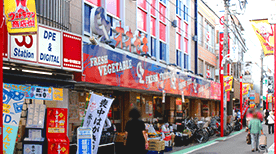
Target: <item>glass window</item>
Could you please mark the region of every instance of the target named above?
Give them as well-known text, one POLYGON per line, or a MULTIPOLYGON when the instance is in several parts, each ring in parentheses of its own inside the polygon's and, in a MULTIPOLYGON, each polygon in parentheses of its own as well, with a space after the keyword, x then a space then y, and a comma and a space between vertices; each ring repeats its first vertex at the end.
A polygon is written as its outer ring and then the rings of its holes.
POLYGON ((188 60, 189 58, 187 54, 184 54, 184 69, 188 69, 188 60))
POLYGON ((147 10, 146 5, 147 4, 146 0, 138 0, 138 6, 139 6, 145 10, 147 10))
POLYGON ((151 38, 151 55, 152 57, 156 57, 156 39, 152 37, 151 38))
POLYGON ((166 44, 161 42, 160 40, 160 60, 162 60, 166 61, 166 44))
POLYGON ((150 7, 151 13, 154 17, 156 14, 155 12, 157 11, 153 8, 156 8, 156 0, 150 0, 151 8, 150 7))
POLYGON ((181 33, 181 20, 178 16, 177 18, 178 26, 178 32, 181 33))
POLYGON ((188 55, 188 39, 186 38, 184 38, 184 43, 183 47, 184 53, 187 53, 188 55))
POLYGON ((181 50, 181 35, 177 33, 177 42, 176 40, 177 44, 177 49, 181 50))
POLYGON ((180 66, 181 68, 181 51, 177 50, 176 51, 176 62, 177 66, 180 66))
POLYGON ((84 6, 84 31, 90 33, 90 16, 92 7, 86 4, 84 6))
POLYGON ((147 30, 146 31, 147 25, 146 20, 147 22, 146 18, 147 20, 147 13, 142 10, 139 8, 138 9, 137 19, 138 21, 138 28, 146 32, 147 30))
POLYGON ((214 27, 213 27, 208 23, 210 22, 205 21, 206 28, 205 37, 205 45, 206 49, 214 53, 214 38, 215 36, 214 31, 214 27))
POLYGON ((101 6, 101 0, 86 0, 86 1, 91 3, 97 6, 101 6))
POLYGON ((184 6, 186 7, 185 10, 185 21, 189 22, 188 21, 188 16, 189 12, 188 11, 188 7, 184 6))
POLYGON ((181 18, 182 16, 182 11, 181 6, 182 8, 182 2, 180 0, 176 0, 176 14, 180 16, 181 18))
POLYGON ((166 25, 160 22, 159 25, 159 33, 160 39, 166 42, 166 25))
POLYGON ((184 22, 184 29, 185 33, 184 31, 184 37, 187 37, 188 39, 188 24, 184 22))
POLYGON ((151 35, 156 36, 156 19, 153 17, 151 17, 151 21, 150 25, 151 31, 151 35))
POLYGON ((203 35, 203 18, 201 14, 198 14, 198 41, 200 45, 203 45, 203 39, 202 41, 203 35))
POLYGON ((176 0, 176 14, 179 15, 179 8, 178 10, 179 4, 179 0, 176 0))
POLYGON ((166 23, 166 17, 165 19, 166 13, 166 7, 160 3, 159 8, 160 15, 159 16, 160 21, 162 21, 162 22, 166 23))
POLYGON ((120 0, 106 0, 107 12, 108 12, 114 15, 119 18, 120 18, 120 0))

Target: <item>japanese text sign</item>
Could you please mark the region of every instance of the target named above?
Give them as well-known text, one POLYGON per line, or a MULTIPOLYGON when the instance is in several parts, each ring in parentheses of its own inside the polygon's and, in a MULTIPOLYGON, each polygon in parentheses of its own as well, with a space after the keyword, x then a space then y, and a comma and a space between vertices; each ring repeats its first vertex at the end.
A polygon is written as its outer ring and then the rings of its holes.
POLYGON ((95 95, 97 94, 92 94, 90 98, 89 104, 85 117, 83 125, 85 127, 89 127, 91 128, 93 133, 92 136, 92 145, 93 153, 97 153, 100 140, 104 124, 108 113, 112 103, 114 99, 110 99, 103 96, 95 95), (97 107, 92 109, 92 103, 95 103, 97 107))
POLYGON ((77 139, 78 137, 77 143, 78 141, 78 154, 92 154, 92 129, 90 127, 84 128, 85 127, 80 127, 79 129, 78 127, 78 131, 77 135, 78 133, 77 139))
POLYGON ((3 135, 3 148, 4 154, 12 154, 15 147, 15 142, 16 140, 18 127, 21 115, 23 104, 25 99, 24 94, 24 93, 18 91, 14 91, 9 88, 5 88, 4 86, 3 91, 3 128, 4 126, 3 135))
POLYGON ((265 56, 273 55, 274 51, 274 35, 275 35, 273 31, 273 26, 269 24, 267 19, 265 20, 252 20, 251 23, 255 33, 257 36, 261 44, 265 56))
POLYGON ((36 32, 37 30, 37 22, 36 11, 35 0, 4 0, 5 16, 6 14, 8 32, 12 34, 19 33, 23 33, 36 32))
POLYGON ((65 136, 67 131, 67 109, 61 108, 48 108, 47 111, 47 120, 46 129, 47 127, 46 133, 48 134, 47 137, 53 136, 57 137, 58 136, 65 136))
POLYGON ((38 58, 39 56, 38 61, 39 63, 51 65, 56 66, 61 66, 61 32, 57 30, 52 29, 41 26, 39 26, 38 33, 38 58))
POLYGON ((53 100, 62 101, 63 101, 63 89, 61 88, 53 88, 53 100))
POLYGON ((233 80, 233 76, 224 76, 224 82, 225 92, 230 91, 232 90, 233 80))

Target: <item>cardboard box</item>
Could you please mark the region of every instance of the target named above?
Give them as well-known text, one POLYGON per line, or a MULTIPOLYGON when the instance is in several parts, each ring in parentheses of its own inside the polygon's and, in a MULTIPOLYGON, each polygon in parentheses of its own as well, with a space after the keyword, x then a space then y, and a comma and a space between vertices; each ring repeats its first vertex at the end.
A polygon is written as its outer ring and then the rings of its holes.
POLYGON ((126 138, 125 134, 119 133, 117 133, 115 142, 126 142, 126 138))

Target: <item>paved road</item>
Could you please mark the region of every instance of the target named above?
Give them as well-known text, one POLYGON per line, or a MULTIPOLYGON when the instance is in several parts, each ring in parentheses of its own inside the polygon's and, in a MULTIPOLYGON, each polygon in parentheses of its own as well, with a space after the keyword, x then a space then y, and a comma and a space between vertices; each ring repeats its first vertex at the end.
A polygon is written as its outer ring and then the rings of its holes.
MULTIPOLYGON (((186 153, 199 154, 252 154, 251 149, 251 145, 247 145, 245 141, 246 136, 247 132, 242 131, 241 133, 236 132, 235 135, 230 136, 225 139, 225 138, 216 139, 212 141, 206 142, 208 143, 198 145, 193 147, 186 148, 178 151, 172 152, 169 153, 174 154, 182 154, 186 153), (224 139, 226 140, 221 140, 224 139)), ((268 148, 273 144, 274 138, 274 134, 268 134, 267 127, 266 125, 263 125, 265 135, 266 134, 267 134, 268 140, 268 148)), ((260 154, 264 153, 266 151, 261 151, 260 154)))

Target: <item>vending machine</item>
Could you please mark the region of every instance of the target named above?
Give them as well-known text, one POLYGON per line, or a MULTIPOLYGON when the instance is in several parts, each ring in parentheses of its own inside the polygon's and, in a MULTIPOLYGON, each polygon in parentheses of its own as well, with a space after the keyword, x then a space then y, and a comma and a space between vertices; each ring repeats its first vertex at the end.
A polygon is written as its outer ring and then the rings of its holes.
POLYGON ((48 150, 48 154, 69 154, 69 139, 67 135, 67 109, 61 108, 47 108, 47 115, 46 130, 47 144, 48 150))

